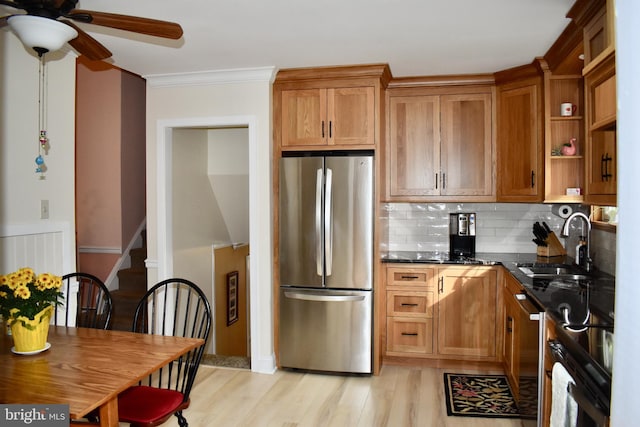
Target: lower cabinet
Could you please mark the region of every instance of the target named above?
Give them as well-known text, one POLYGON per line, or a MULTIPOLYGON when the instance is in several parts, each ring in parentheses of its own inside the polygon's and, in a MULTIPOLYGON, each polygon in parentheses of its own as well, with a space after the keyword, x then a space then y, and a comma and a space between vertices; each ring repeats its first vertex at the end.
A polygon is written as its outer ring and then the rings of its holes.
POLYGON ((434 305, 436 296, 433 278, 436 268, 416 266, 403 266, 389 266, 386 270, 386 322, 387 336, 385 348, 388 355, 432 355, 434 350, 434 305))
POLYGON ((497 324, 496 320, 498 304, 497 270, 492 267, 460 266, 442 267, 393 264, 388 264, 386 270, 386 331, 385 356, 395 356, 487 361, 498 361, 497 342, 497 324), (404 276, 405 280, 398 280, 404 276))
POLYGON ((517 397, 519 390, 520 345, 518 345, 520 338, 520 332, 519 313, 520 309, 514 295, 520 292, 520 285, 510 275, 506 275, 504 287, 504 317, 503 321, 504 329, 504 339, 503 356, 505 371, 506 375, 514 393, 517 397))
POLYGON ((439 270, 438 309, 438 353, 442 355, 460 356, 481 359, 497 357, 496 344, 497 329, 496 323, 498 288, 497 283, 497 273, 495 269, 480 267, 471 268, 465 267, 449 267, 439 270))

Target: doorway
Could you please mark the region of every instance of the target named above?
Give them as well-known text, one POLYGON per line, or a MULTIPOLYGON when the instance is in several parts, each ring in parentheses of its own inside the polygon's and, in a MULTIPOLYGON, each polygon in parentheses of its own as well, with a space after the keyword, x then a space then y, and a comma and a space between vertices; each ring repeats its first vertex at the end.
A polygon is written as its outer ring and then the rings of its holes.
MULTIPOLYGON (((252 191, 256 191, 256 177, 253 172, 256 158, 255 118, 242 116, 217 118, 183 119, 160 124, 159 135, 157 172, 158 184, 158 278, 177 276, 203 275, 203 269, 198 267, 199 272, 194 273, 193 264, 210 266, 208 278, 200 278, 200 283, 211 284, 205 292, 215 307, 217 300, 214 296, 215 279, 212 252, 215 247, 228 243, 232 246, 245 245, 252 248, 255 234, 251 232, 257 213, 250 203, 252 191), (210 156, 209 150, 215 151, 220 150, 213 141, 217 139, 229 139, 228 134, 232 129, 245 135, 240 138, 245 146, 241 167, 236 165, 235 170, 245 169, 248 189, 242 197, 247 206, 244 210, 249 222, 245 237, 232 237, 243 234, 237 232, 239 225, 231 223, 242 215, 229 214, 219 207, 223 200, 231 195, 237 196, 238 192, 229 192, 229 181, 239 178, 227 176, 234 174, 224 173, 222 191, 215 197, 213 186, 206 187, 217 179, 211 179, 211 169, 223 156, 210 156), (208 199, 201 196, 207 192, 212 196, 208 199), (213 229, 213 222, 224 225, 213 229), (187 237, 191 237, 191 242, 187 244, 187 237), (189 199, 188 194, 196 195, 189 199)), ((250 357, 257 353, 257 346, 250 339, 249 331, 254 330, 258 307, 254 303, 256 290, 250 285, 246 297, 246 307, 237 307, 248 316, 246 331, 250 357)), ((247 257, 247 267, 244 276, 251 277, 257 262, 256 256, 247 257)), ((206 353, 215 353, 216 332, 207 346, 206 353)), ((237 135, 230 144, 237 148, 237 135)), ((220 313, 227 317, 225 297, 225 313, 220 313)))

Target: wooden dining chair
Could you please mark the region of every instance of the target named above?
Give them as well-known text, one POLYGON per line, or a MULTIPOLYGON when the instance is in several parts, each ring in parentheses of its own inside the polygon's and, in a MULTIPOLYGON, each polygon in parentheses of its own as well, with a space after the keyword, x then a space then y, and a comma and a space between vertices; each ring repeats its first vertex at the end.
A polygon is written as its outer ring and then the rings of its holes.
POLYGON ((73 286, 76 282, 78 286, 78 291, 76 295, 76 309, 75 314, 70 309, 70 305, 68 299, 65 305, 64 316, 56 310, 54 310, 54 321, 56 325, 65 326, 69 326, 70 320, 75 316, 75 326, 98 329, 109 329, 112 314, 113 306, 111 294, 106 286, 99 278, 87 273, 76 272, 67 274, 62 277, 64 294, 67 299, 73 286))
MULTIPOLYGON (((119 395, 118 402, 119 421, 138 427, 148 427, 160 425, 169 419, 172 414, 176 416, 180 427, 188 426, 187 420, 181 412, 190 405, 190 394, 205 348, 203 344, 164 367, 136 386, 131 387, 119 395)), ((209 336, 212 322, 212 317, 210 305, 205 295, 197 285, 185 279, 173 278, 161 282, 149 289, 136 308, 133 325, 134 332, 195 338, 201 338, 206 342, 209 336)))

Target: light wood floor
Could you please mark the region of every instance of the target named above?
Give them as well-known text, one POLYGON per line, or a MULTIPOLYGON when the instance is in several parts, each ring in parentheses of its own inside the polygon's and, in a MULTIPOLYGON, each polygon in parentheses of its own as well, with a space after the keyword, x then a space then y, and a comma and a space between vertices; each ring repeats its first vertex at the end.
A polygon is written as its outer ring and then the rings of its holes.
MULTIPOLYGON (((364 427, 377 426, 402 427, 406 426, 435 427, 521 427, 520 419, 502 419, 447 416, 444 397, 443 372, 468 372, 485 373, 489 372, 384 365, 381 375, 367 377, 326 375, 279 371, 272 375, 251 373, 247 370, 201 366, 191 396, 191 406, 184 413, 191 427, 267 426, 271 427, 326 426, 364 427)), ((169 427, 178 426, 176 418, 172 417, 164 426, 169 427)))

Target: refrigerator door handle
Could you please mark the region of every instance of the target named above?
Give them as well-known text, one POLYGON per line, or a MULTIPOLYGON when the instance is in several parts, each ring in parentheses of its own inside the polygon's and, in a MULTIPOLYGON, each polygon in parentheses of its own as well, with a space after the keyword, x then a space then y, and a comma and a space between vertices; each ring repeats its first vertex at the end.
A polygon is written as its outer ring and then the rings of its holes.
POLYGON ((331 302, 344 302, 363 301, 366 297, 362 295, 323 295, 309 294, 297 292, 291 292, 285 291, 284 294, 287 298, 293 299, 310 301, 331 302))
POLYGON ((315 212, 315 223, 316 245, 316 272, 318 276, 323 276, 322 251, 322 230, 321 226, 322 206, 322 193, 323 169, 317 169, 316 178, 316 189, 315 212))
POLYGON ((326 170, 325 197, 324 228, 324 236, 326 276, 331 276, 332 272, 332 259, 333 251, 332 242, 333 244, 332 233, 333 224, 332 217, 332 170, 328 168, 326 170))

